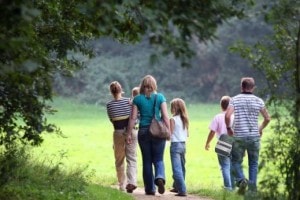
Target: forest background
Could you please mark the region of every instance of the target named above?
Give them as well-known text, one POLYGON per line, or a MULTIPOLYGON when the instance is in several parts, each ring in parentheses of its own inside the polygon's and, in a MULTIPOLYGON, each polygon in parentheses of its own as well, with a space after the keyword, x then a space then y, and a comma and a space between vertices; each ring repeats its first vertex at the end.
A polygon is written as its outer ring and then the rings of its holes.
POLYGON ((226 94, 231 96, 240 92, 239 83, 242 76, 255 76, 257 88, 255 92, 264 99, 272 110, 273 137, 266 141, 266 150, 261 155, 261 167, 265 169, 266 175, 262 183, 267 198, 274 199, 285 197, 292 199, 300 199, 300 146, 299 142, 300 136, 300 1, 293 0, 258 1, 254 0, 194 1, 177 0, 171 1, 153 1, 133 0, 117 1, 79 0, 73 1, 59 0, 37 1, 1 0, 0 5, 0 111, 1 179, 1 186, 7 184, 15 174, 14 168, 20 159, 16 154, 20 144, 42 145, 44 133, 61 133, 59 127, 47 121, 47 114, 55 114, 55 109, 48 103, 56 96, 76 98, 85 103, 103 105, 109 99, 108 84, 114 80, 120 80, 128 97, 131 88, 137 85, 145 74, 151 74, 157 78, 159 90, 166 94, 168 101, 174 97, 183 97, 188 103, 207 102, 217 102, 222 95, 226 94), (234 55, 229 52, 234 52, 240 55, 234 55))
POLYGON ((266 87, 267 83, 263 72, 252 67, 249 61, 230 51, 230 48, 239 41, 243 41, 250 45, 264 37, 271 32, 271 26, 265 23, 262 15, 256 15, 253 13, 251 17, 241 20, 234 18, 219 26, 217 32, 215 40, 202 43, 192 40, 192 46, 196 54, 191 60, 189 67, 182 67, 180 61, 176 59, 173 55, 168 55, 158 54, 156 49, 151 46, 146 39, 136 44, 123 44, 109 38, 106 38, 93 41, 90 44, 94 51, 96 57, 90 58, 79 55, 70 55, 75 57, 85 63, 85 68, 79 71, 75 71, 72 76, 68 76, 57 74, 54 80, 54 87, 56 95, 78 99, 82 102, 87 103, 104 105, 111 97, 109 91, 109 84, 116 80, 120 82, 125 92, 125 96, 130 96, 131 89, 139 84, 141 80, 145 75, 150 74, 156 78, 158 83, 158 91, 164 93, 168 100, 177 97, 183 98, 187 103, 208 102, 218 102, 223 94, 232 96, 240 92, 240 79, 244 76, 251 76, 255 78, 257 87, 256 92, 263 98, 267 98, 268 93, 261 89, 266 87))

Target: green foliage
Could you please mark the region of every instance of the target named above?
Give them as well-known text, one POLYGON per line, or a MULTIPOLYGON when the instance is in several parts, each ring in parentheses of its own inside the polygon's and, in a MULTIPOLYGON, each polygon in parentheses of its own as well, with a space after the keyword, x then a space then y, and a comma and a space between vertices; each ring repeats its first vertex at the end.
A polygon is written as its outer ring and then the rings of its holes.
MULTIPOLYGON (((111 97, 109 93, 109 84, 115 80, 119 81, 122 85, 126 96, 130 96, 131 89, 139 84, 142 77, 147 74, 151 74, 157 79, 159 91, 164 93, 168 100, 179 96, 189 102, 218 102, 221 95, 233 95, 240 91, 238 84, 243 75, 258 77, 257 85, 262 87, 266 83, 260 73, 252 69, 241 59, 236 56, 230 55, 227 48, 235 37, 226 37, 221 33, 228 32, 233 28, 227 26, 226 28, 222 27, 220 34, 220 41, 213 43, 203 44, 199 44, 194 47, 195 51, 200 52, 191 61, 192 68, 182 68, 179 62, 175 60, 173 56, 159 56, 159 62, 154 63, 150 63, 148 58, 155 50, 148 45, 145 40, 135 45, 121 45, 107 39, 98 40, 93 43, 93 47, 96 53, 95 57, 89 60, 85 60, 86 68, 75 72, 72 77, 55 76, 54 87, 56 93, 62 96, 75 98, 85 103, 98 104, 105 104, 111 97), (234 75, 231 74, 234 70, 234 75)), ((244 36, 246 39, 252 36, 244 36)))
POLYGON ((11 200, 51 200, 55 199, 59 200, 74 199, 88 199, 95 200, 101 197, 108 199, 132 199, 126 194, 110 188, 104 188, 103 186, 90 184, 89 181, 95 174, 86 172, 86 167, 82 167, 78 166, 68 167, 68 170, 64 170, 64 165, 61 161, 62 157, 58 158, 48 156, 46 157, 36 158, 29 154, 30 151, 24 147, 18 147, 16 146, 8 151, 0 155, 1 166, 0 167, 0 185, 0 199, 11 200))
POLYGON ((177 0, 171 2, 157 1, 152 2, 144 1, 114 1, 110 0, 103 2, 92 0, 87 0, 70 1, 64 0, 32 1, 4 0, 0 2, 1 7, 0 34, 0 121, 0 145, 7 145, 17 139, 37 146, 42 142, 41 133, 57 131, 56 127, 48 123, 44 113, 54 112, 47 104, 52 97, 52 81, 56 73, 70 75, 73 70, 82 68, 83 64, 80 59, 74 58, 72 53, 79 53, 90 56, 91 52, 87 42, 91 39, 96 39, 100 37, 111 37, 122 42, 137 42, 144 36, 152 43, 160 47, 165 54, 174 54, 185 66, 189 57, 193 54, 189 44, 194 34, 202 41, 213 39, 216 28, 224 21, 234 16, 241 16, 243 9, 247 4, 240 0, 224 1, 197 1, 189 2, 177 0))
POLYGON ((51 163, 51 160, 47 160, 48 158, 44 160, 31 160, 32 158, 28 153, 28 149, 17 147, 19 148, 13 148, 1 155, 1 176, 0 199, 64 199, 77 198, 85 195, 84 189, 86 186, 86 178, 82 175, 83 169, 79 169, 71 170, 67 173, 63 172, 60 168, 61 163, 51 163))

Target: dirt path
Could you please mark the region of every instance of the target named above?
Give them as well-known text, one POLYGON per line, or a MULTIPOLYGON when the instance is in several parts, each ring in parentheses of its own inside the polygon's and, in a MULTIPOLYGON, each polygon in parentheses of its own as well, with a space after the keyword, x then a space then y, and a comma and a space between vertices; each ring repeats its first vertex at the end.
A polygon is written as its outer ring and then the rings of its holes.
POLYGON ((189 194, 185 197, 181 197, 175 196, 175 193, 170 193, 172 192, 167 191, 163 194, 162 195, 158 193, 154 196, 150 195, 145 195, 144 190, 143 188, 137 188, 132 194, 136 200, 187 200, 185 199, 192 200, 212 200, 212 199, 204 197, 201 197, 189 194))

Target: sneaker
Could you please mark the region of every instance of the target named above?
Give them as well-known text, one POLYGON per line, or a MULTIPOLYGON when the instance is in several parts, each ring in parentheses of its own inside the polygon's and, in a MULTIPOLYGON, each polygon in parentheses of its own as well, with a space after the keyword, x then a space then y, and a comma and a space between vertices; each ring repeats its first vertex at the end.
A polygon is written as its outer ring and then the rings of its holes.
POLYGON ((138 187, 132 184, 128 184, 126 187, 127 193, 132 193, 133 191, 134 190, 138 187))
POLYGON ((163 179, 159 178, 157 181, 158 191, 161 195, 162 194, 165 192, 164 182, 163 179))
POLYGON ((243 195, 245 194, 248 183, 248 180, 246 179, 244 179, 240 181, 238 185, 239 189, 238 190, 238 194, 243 195))

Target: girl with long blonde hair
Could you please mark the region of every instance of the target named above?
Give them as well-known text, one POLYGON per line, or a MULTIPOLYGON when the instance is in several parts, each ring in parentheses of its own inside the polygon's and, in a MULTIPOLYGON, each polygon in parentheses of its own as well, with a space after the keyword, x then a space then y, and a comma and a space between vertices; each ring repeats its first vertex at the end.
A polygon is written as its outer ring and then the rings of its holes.
POLYGON ((170 120, 171 140, 170 153, 173 175, 173 189, 171 189, 171 192, 177 192, 176 196, 186 196, 187 194, 186 186, 185 181, 185 177, 186 171, 185 166, 186 158, 185 160, 186 148, 186 142, 188 135, 189 124, 189 120, 187 111, 185 103, 181 98, 175 98, 170 102, 171 106, 171 112, 173 116, 172 116, 170 120))

